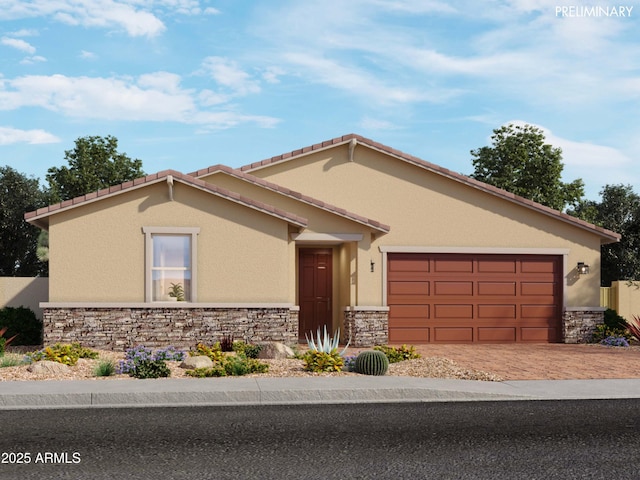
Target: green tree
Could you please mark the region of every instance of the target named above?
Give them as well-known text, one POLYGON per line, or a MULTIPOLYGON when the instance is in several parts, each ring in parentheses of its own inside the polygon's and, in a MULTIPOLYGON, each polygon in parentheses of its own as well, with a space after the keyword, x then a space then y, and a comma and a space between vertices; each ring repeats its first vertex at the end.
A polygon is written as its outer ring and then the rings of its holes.
POLYGON ((601 247, 601 286, 609 286, 613 280, 640 280, 640 196, 634 192, 631 185, 617 184, 619 185, 606 185, 600 193, 601 197, 600 202, 592 201, 583 201, 575 209, 568 211, 568 213, 622 235, 619 243, 608 244, 601 247))
POLYGON ((24 212, 32 211, 45 205, 45 199, 38 180, 34 178, 29 178, 10 167, 0 167, 0 276, 28 276, 47 275, 48 271, 46 263, 40 261, 36 255, 36 248, 40 229, 27 223, 24 219, 24 212))
POLYGON ((50 203, 53 203, 70 199, 104 188, 115 185, 144 176, 141 160, 133 160, 125 154, 117 151, 118 141, 115 137, 86 136, 76 139, 74 149, 65 151, 65 158, 69 166, 55 167, 49 168, 46 178, 49 184, 50 203))
POLYGON ((471 177, 560 211, 569 206, 576 205, 584 195, 584 183, 580 178, 570 183, 562 183, 561 176, 563 168, 561 149, 545 143, 545 136, 539 128, 530 125, 518 126, 511 124, 493 130, 492 145, 479 148, 470 152, 473 157, 472 162, 475 169, 471 177))

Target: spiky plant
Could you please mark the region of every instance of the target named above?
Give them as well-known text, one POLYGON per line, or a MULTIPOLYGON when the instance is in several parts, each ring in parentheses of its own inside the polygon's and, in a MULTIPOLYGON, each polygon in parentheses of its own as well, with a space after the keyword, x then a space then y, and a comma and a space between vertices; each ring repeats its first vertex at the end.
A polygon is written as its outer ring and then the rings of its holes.
MULTIPOLYGON (((324 335, 322 338, 320 327, 317 331, 317 343, 314 339, 312 331, 310 339, 305 332, 305 335, 309 349, 313 351, 317 351, 326 353, 330 353, 338 348, 340 337, 340 331, 338 328, 333 338, 328 334, 327 329, 325 324, 324 329, 324 335)), ((339 355, 342 356, 350 344, 350 339, 339 355)))

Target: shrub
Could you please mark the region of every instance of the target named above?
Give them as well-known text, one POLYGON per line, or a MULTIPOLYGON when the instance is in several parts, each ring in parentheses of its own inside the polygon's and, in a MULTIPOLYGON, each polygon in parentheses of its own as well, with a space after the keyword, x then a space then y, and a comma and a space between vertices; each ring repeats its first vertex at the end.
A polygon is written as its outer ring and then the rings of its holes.
POLYGON ((71 366, 76 365, 78 358, 89 358, 94 359, 98 357, 98 352, 81 346, 78 342, 68 344, 62 344, 58 343, 52 346, 49 346, 35 352, 27 354, 31 361, 37 361, 46 360, 60 363, 71 366))
POLYGON ((210 347, 209 347, 199 342, 196 346, 196 350, 188 353, 192 356, 196 356, 201 355, 208 356, 213 362, 217 362, 221 361, 224 357, 224 353, 223 353, 219 342, 217 342, 210 347))
POLYGON ((626 323, 624 317, 618 315, 617 310, 607 308, 604 313, 604 324, 612 329, 617 329, 622 330, 626 329, 626 323))
POLYGON ((6 347, 18 336, 16 335, 15 335, 9 338, 5 338, 4 335, 8 329, 7 327, 2 327, 4 328, 0 328, 0 357, 4 356, 6 347))
POLYGON ((355 366, 356 362, 357 355, 350 355, 352 356, 348 356, 344 357, 344 367, 350 372, 355 372, 356 370, 355 366))
POLYGON ((596 343, 600 343, 605 339, 609 337, 624 337, 627 341, 631 339, 632 335, 628 329, 624 328, 614 328, 609 326, 605 324, 597 324, 592 334, 591 338, 591 342, 596 343))
POLYGON ((170 376, 170 370, 164 361, 179 360, 183 359, 185 355, 184 351, 177 350, 173 347, 168 347, 164 349, 160 349, 154 354, 151 349, 142 346, 138 346, 133 348, 128 349, 125 355, 125 360, 121 360, 116 370, 117 373, 126 373, 133 377, 142 379, 151 378, 167 377, 170 376))
POLYGON ((232 347, 235 352, 240 354, 244 354, 248 358, 257 359, 262 347, 261 345, 250 344, 240 341, 234 341, 232 347))
POLYGON ((344 360, 340 354, 335 350, 328 353, 326 352, 314 350, 308 350, 303 356, 304 366, 304 370, 317 373, 328 372, 340 372, 344 364, 344 360))
POLYGON ((95 376, 100 377, 111 376, 115 374, 116 370, 116 366, 114 362, 110 360, 106 360, 99 363, 96 367, 94 371, 95 376))
POLYGON ((0 358, 0 368, 17 366, 30 363, 31 362, 22 355, 8 354, 0 358))
POLYGON ((187 374, 194 377, 210 377, 233 376, 241 376, 253 373, 267 373, 269 365, 255 359, 249 358, 242 354, 236 356, 226 356, 212 367, 208 368, 200 368, 192 370, 187 370, 187 374))
POLYGON ((610 336, 599 342, 603 345, 614 347, 629 347, 629 343, 628 342, 624 337, 614 336, 610 336))
POLYGON ((415 347, 413 346, 402 345, 401 347, 392 347, 385 345, 374 346, 374 349, 382 352, 386 355, 390 363, 395 363, 411 359, 415 359, 420 358, 420 354, 415 351, 415 347))
POLYGON ((0 310, 0 329, 7 327, 6 336, 8 337, 17 336, 13 343, 15 345, 42 345, 42 334, 43 330, 42 323, 31 309, 24 307, 6 307, 0 310))
POLYGON ((389 360, 386 354, 380 350, 369 350, 360 353, 356 359, 356 372, 367 375, 383 375, 387 372, 389 364, 389 360))

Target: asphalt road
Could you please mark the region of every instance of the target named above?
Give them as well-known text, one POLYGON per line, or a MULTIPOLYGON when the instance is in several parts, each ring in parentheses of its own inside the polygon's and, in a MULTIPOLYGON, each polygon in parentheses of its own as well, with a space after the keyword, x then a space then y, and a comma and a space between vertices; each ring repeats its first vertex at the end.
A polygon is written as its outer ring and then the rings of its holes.
POLYGON ((229 479, 425 479, 640 479, 640 399, 596 401, 544 401, 283 406, 35 410, 0 411, 0 479, 229 479))

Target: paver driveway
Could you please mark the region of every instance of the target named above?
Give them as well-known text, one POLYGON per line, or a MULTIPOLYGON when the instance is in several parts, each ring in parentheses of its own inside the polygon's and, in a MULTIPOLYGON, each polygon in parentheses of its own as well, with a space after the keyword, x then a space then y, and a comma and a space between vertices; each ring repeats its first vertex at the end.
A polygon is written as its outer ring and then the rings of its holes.
POLYGON ((416 350, 426 357, 432 356, 448 358, 465 367, 494 373, 507 380, 570 379, 640 378, 640 347, 608 347, 591 344, 570 345, 566 344, 482 344, 467 345, 462 344, 431 344, 416 346, 416 350))

